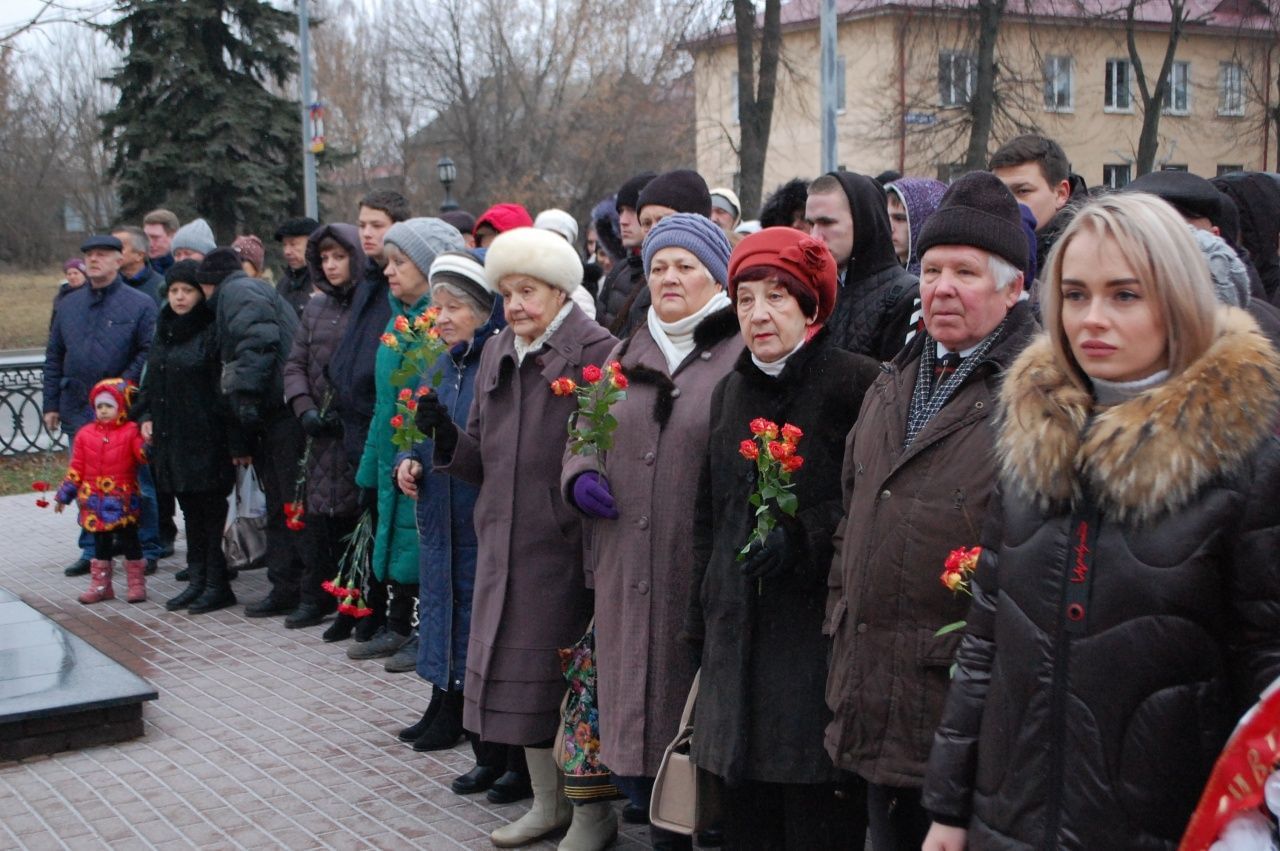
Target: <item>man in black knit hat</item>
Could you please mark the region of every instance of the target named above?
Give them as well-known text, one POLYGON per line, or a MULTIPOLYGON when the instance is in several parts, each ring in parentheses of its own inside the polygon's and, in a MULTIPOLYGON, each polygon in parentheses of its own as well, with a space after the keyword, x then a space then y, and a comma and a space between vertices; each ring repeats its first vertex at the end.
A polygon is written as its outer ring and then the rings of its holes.
POLYGON ((314 290, 305 256, 308 237, 320 226, 316 220, 308 217, 299 217, 286 220, 275 232, 275 240, 281 242, 285 265, 276 284, 276 290, 295 310, 300 317, 314 290))
POLYGON ((826 699, 834 717, 826 731, 826 747, 836 767, 867 783, 867 814, 874 848, 920 848, 932 819, 944 820, 951 814, 927 812, 921 798, 927 763, 950 683, 948 670, 961 633, 937 636, 937 629, 964 618, 968 599, 944 589, 938 580, 951 549, 975 547, 996 481, 993 416, 1000 377, 1033 334, 1036 325, 1022 295, 1024 266, 1029 250, 1018 205, 1010 191, 990 172, 973 172, 954 182, 922 229, 918 243, 922 258, 920 286, 925 328, 887 366, 871 391, 848 441, 844 463, 844 518, 837 528, 829 588, 827 630, 833 640, 826 699))
POLYGON ((627 180, 617 192, 615 206, 618 215, 621 243, 626 254, 622 262, 616 262, 601 285, 597 299, 597 322, 607 328, 611 327, 638 288, 647 286, 640 251, 643 240, 637 215, 637 206, 640 193, 656 176, 655 172, 645 171, 627 180))

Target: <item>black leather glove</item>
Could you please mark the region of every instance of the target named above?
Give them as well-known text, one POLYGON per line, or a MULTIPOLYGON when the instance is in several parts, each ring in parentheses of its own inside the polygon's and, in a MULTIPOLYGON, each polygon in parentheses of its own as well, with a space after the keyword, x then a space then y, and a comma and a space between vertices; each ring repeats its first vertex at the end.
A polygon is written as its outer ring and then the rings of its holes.
POLYGON ((344 433, 344 427, 340 415, 335 411, 327 411, 322 418, 323 420, 324 434, 331 437, 341 437, 344 433))
POLYGON ((418 429, 433 439, 436 448, 444 456, 451 455, 457 443, 457 428, 447 408, 441 403, 437 394, 433 391, 419 399, 414 421, 418 429))
POLYGON ((768 535, 763 545, 757 543, 753 545, 741 567, 742 575, 748 579, 759 580, 775 577, 791 571, 795 560, 798 554, 785 527, 779 524, 768 535))
POLYGON ((313 438, 325 435, 325 421, 317 409, 309 409, 302 414, 300 418, 300 423, 303 430, 307 435, 313 438))
POLYGON ((357 495, 357 510, 362 513, 372 508, 376 505, 377 491, 373 488, 359 488, 357 495))

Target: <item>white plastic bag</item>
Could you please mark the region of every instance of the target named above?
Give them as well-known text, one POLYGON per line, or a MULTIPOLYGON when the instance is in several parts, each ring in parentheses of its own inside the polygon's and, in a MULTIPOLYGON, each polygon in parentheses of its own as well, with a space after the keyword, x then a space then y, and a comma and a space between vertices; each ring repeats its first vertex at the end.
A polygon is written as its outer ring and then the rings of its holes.
POLYGON ((240 570, 262 567, 265 562, 267 547, 267 499, 252 465, 236 468, 236 486, 229 498, 227 522, 223 536, 223 549, 229 568, 240 570))

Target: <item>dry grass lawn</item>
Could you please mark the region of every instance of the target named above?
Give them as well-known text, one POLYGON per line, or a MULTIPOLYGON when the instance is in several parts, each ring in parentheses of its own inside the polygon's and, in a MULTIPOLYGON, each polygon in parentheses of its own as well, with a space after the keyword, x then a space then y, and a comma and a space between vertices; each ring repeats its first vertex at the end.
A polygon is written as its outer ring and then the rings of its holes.
POLYGON ((62 278, 60 267, 53 267, 46 271, 0 272, 0 349, 42 348, 46 345, 52 302, 62 278))

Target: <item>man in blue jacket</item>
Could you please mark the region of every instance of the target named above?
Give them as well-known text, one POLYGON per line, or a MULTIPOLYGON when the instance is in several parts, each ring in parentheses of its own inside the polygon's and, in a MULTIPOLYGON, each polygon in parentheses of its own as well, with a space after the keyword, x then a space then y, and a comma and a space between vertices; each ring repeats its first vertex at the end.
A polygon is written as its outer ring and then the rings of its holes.
MULTIPOLYGON (((81 426, 94 419, 88 394, 91 387, 104 378, 120 376, 135 384, 139 383, 153 334, 158 311, 154 298, 127 286, 119 273, 123 262, 122 242, 114 236, 91 236, 81 245, 89 286, 82 286, 64 298, 54 318, 47 346, 43 380, 43 406, 45 426, 52 432, 61 427, 70 441, 81 426)), ((151 477, 145 475, 139 479, 144 502, 141 535, 145 555, 152 570, 159 553, 154 488, 147 489, 151 477)), ((64 571, 69 577, 88 573, 93 539, 85 532, 81 537, 82 557, 64 571)))

